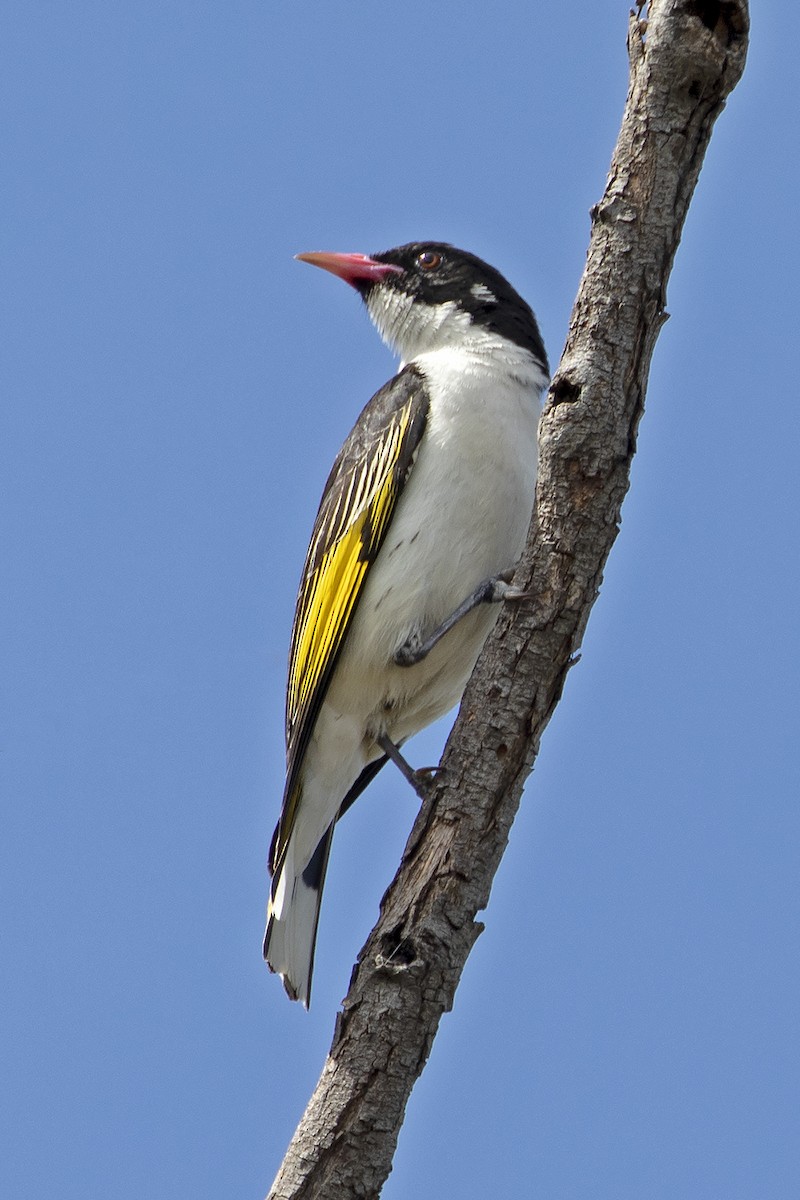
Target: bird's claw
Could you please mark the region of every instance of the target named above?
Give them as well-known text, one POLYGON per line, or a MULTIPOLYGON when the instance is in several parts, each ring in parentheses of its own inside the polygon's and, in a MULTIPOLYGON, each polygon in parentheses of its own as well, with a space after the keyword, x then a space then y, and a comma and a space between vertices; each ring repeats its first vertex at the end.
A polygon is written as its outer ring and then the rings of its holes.
POLYGON ((419 639, 410 638, 395 651, 393 658, 394 664, 403 667, 408 667, 414 665, 418 660, 418 654, 421 643, 419 639))

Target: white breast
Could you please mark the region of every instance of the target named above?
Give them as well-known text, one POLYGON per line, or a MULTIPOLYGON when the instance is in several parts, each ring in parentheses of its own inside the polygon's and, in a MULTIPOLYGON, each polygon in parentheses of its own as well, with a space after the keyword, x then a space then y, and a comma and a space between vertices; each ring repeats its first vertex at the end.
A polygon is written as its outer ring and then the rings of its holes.
POLYGON ((417 356, 413 362, 424 372, 430 393, 429 417, 418 455, 377 559, 371 569, 326 703, 366 720, 371 729, 380 725, 400 741, 455 705, 486 636, 498 614, 498 605, 482 605, 445 637, 423 662, 407 669, 393 665, 393 653, 412 635, 428 636, 482 580, 514 566, 524 543, 533 505, 536 478, 539 399, 546 378, 527 353, 502 341, 483 338, 476 348, 444 348, 417 356))

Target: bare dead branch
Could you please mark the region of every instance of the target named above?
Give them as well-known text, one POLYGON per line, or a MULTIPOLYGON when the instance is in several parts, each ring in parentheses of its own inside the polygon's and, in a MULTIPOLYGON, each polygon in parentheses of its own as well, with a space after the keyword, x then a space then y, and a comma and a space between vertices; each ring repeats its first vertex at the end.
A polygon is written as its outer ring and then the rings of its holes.
POLYGON ((631 14, 628 35, 630 82, 624 116, 604 195, 593 211, 590 245, 562 359, 547 396, 541 427, 538 503, 515 583, 536 594, 533 602, 508 607, 478 662, 444 753, 443 770, 412 831, 398 874, 384 897, 380 919, 361 952, 322 1075, 270 1192, 270 1200, 345 1200, 377 1197, 389 1171, 408 1096, 426 1061, 442 1014, 450 1009, 465 961, 482 927, 474 918, 485 905, 536 752, 580 643, 619 524, 654 345, 665 316, 666 287, 685 218, 715 121, 744 69, 749 27, 747 0, 652 0, 646 13, 631 14))

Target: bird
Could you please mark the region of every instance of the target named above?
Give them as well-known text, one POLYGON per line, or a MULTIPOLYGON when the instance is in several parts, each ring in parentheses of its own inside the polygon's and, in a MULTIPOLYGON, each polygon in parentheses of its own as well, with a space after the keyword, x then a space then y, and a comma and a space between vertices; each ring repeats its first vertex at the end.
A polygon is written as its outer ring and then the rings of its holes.
POLYGON ((325 252, 299 253, 296 258, 340 277, 358 292, 379 335, 401 359, 397 372, 367 403, 338 454, 325 485, 302 572, 291 637, 286 700, 286 775, 281 812, 269 850, 271 885, 263 953, 269 968, 280 976, 287 994, 308 1008, 322 892, 335 824, 391 758, 423 796, 424 784, 400 750, 407 739, 456 706, 503 601, 523 597, 509 582, 525 541, 535 496, 540 401, 550 375, 547 357, 534 312, 501 273, 475 255, 444 242, 413 242, 373 255, 325 252))

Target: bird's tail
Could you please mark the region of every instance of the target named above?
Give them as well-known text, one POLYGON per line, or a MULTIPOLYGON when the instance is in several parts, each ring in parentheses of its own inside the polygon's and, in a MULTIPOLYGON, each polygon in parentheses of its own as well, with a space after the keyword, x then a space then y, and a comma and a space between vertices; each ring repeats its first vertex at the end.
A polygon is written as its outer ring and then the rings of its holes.
POLYGON ((320 906, 334 826, 331 822, 305 869, 295 876, 291 854, 287 854, 281 867, 273 882, 263 949, 264 957, 271 970, 279 974, 289 997, 301 1001, 308 1009, 320 906))

